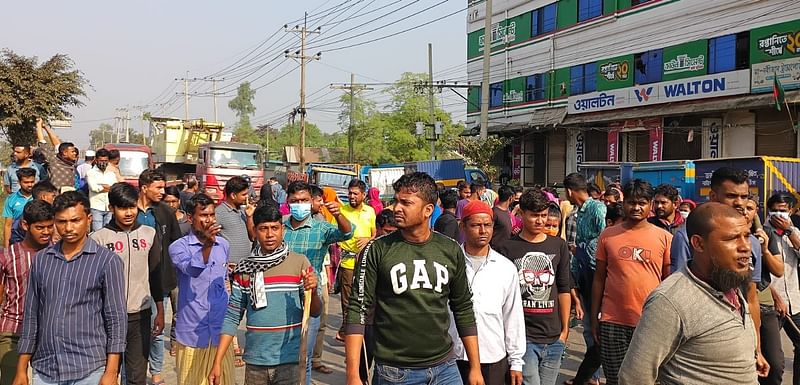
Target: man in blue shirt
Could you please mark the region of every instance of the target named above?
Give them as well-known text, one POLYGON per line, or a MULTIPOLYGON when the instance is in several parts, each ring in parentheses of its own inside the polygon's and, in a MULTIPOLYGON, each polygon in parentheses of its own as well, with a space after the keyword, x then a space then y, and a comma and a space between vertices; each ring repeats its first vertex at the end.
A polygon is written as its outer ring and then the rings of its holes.
POLYGON ((36 182, 36 171, 31 168, 21 168, 16 171, 17 177, 19 181, 19 189, 15 192, 7 197, 3 207, 4 229, 4 248, 8 250, 10 243, 13 220, 20 218, 26 203, 33 199, 32 192, 33 187, 36 182))
POLYGON ((32 262, 26 296, 22 333, 18 347, 20 353, 15 383, 28 384, 28 363, 33 367, 33 384, 113 385, 117 383, 121 354, 125 349, 127 327, 125 283, 122 260, 116 254, 87 237, 91 221, 89 200, 85 195, 71 190, 54 199, 55 227, 62 240, 39 252, 32 262))
POLYGON ((15 192, 20 189, 17 171, 24 168, 31 168, 35 170, 36 182, 38 182, 42 173, 41 165, 38 164, 31 159, 31 150, 29 145, 20 145, 13 148, 13 162, 8 167, 3 177, 6 194, 10 194, 15 192))
MULTIPOLYGON (((211 372, 228 303, 228 294, 225 287, 228 257, 230 246, 226 240, 218 235, 222 227, 216 222, 214 201, 208 195, 201 193, 195 195, 187 202, 192 228, 190 233, 174 242, 169 248, 169 253, 177 272, 179 294, 175 330, 177 340, 176 363, 178 375, 178 385, 201 385, 208 384, 207 374, 211 372)), ((224 354, 225 359, 221 363, 221 385, 233 385, 233 352, 229 349, 224 354)))

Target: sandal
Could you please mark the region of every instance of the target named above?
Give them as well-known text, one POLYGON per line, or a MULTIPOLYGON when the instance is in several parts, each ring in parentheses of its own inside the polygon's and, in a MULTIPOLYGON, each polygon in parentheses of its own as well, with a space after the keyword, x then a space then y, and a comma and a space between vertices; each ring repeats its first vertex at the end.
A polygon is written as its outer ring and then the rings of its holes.
POLYGON ((329 368, 323 364, 319 364, 319 365, 312 366, 312 370, 322 373, 327 374, 331 374, 335 371, 334 370, 329 368))

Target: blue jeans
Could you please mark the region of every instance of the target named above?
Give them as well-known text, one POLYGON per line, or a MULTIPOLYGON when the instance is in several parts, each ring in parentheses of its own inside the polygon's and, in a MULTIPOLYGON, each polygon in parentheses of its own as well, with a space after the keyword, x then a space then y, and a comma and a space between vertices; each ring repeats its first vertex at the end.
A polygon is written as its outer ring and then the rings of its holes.
POLYGON ((97 231, 103 228, 107 224, 111 221, 112 215, 111 211, 104 211, 93 209, 91 209, 92 221, 92 231, 97 231))
POLYGON ((35 385, 97 385, 100 381, 105 369, 104 366, 91 373, 86 377, 82 379, 77 380, 63 381, 54 381, 47 378, 40 374, 35 370, 33 372, 32 384, 35 385))
POLYGON ((372 385, 426 385, 430 384, 441 385, 463 385, 455 360, 450 360, 445 363, 429 368, 407 368, 395 367, 378 363, 375 364, 375 371, 372 385))
POLYGON ((524 385, 555 385, 560 370, 562 357, 565 347, 564 343, 559 340, 549 344, 539 344, 528 342, 526 346, 526 351, 523 357, 524 362, 523 371, 523 381, 524 385))
MULTIPOLYGON (((164 343, 164 333, 163 332, 152 338, 151 342, 149 358, 149 371, 151 376, 160 374, 163 368, 165 344, 164 343)), ((151 310, 152 308, 151 324, 154 323, 157 312, 155 302, 151 300, 151 310)), ((169 303, 170 298, 167 294, 164 298, 163 303, 165 310, 169 303)))
POLYGON ((317 333, 318 335, 321 319, 321 317, 310 317, 309 321, 307 343, 307 355, 306 370, 306 374, 305 385, 311 385, 312 362, 312 358, 316 341, 317 333))

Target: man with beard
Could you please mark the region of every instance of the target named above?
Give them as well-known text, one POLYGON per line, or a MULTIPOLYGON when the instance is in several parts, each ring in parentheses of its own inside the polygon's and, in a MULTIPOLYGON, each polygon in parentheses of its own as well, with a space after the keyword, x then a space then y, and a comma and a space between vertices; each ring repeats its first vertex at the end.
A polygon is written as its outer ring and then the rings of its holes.
MULTIPOLYGON (((341 259, 337 275, 341 292, 341 301, 342 315, 347 312, 349 298, 351 293, 353 281, 353 270, 355 266, 356 255, 361 252, 369 241, 376 237, 376 213, 372 207, 364 203, 367 188, 363 181, 355 179, 348 184, 348 195, 349 203, 341 208, 341 213, 353 226, 353 238, 338 243, 341 248, 341 259)), ((338 335, 343 335, 345 323, 344 318, 338 335)))
POLYGON ((680 215, 676 209, 680 199, 678 191, 674 186, 667 184, 661 184, 655 188, 655 195, 653 199, 653 210, 656 215, 648 219, 650 223, 667 231, 674 235, 678 228, 684 223, 684 218, 680 215))
MULTIPOLYGON (((709 201, 720 203, 730 206, 737 210, 746 219, 746 205, 750 196, 748 175, 746 171, 727 167, 721 167, 713 172, 711 180, 711 190, 709 194, 709 201)), ((747 302, 756 330, 760 330, 760 307, 756 285, 761 282, 761 272, 762 262, 760 253, 751 253, 751 279, 747 286, 744 290, 747 302)), ((685 226, 681 226, 675 233, 670 251, 671 259, 670 271, 674 272, 685 266, 691 258, 690 244, 688 235, 685 226)), ((758 344, 758 368, 760 372, 768 370, 769 366, 760 351, 760 336, 757 340, 758 344)), ((750 233, 750 240, 753 245, 759 244, 758 239, 750 233)))
POLYGON ((608 228, 600 235, 596 256, 597 265, 593 283, 590 318, 594 339, 600 346, 602 364, 608 385, 616 385, 618 381, 618 372, 641 315, 641 310, 647 296, 656 287, 669 275, 669 252, 672 235, 647 222, 655 189, 648 182, 636 179, 626 185, 623 192, 623 207, 626 219, 619 225, 608 228))
POLYGON ((461 385, 462 381, 453 356, 451 339, 448 333, 451 311, 470 364, 468 385, 483 385, 478 348, 477 332, 469 285, 466 275, 466 258, 458 244, 445 236, 430 230, 430 220, 437 198, 437 189, 434 179, 424 173, 417 172, 401 176, 393 185, 396 201, 394 211, 399 230, 370 242, 364 250, 355 271, 357 280, 346 317, 346 372, 348 385, 362 385, 359 370, 364 333, 371 312, 374 316, 374 325, 391 325, 391 327, 375 327, 375 375, 386 380, 375 383, 396 382, 401 376, 405 385, 437 384, 442 385, 461 385))
POLYGON ((750 257, 751 253, 750 230, 746 218, 730 206, 712 202, 700 206, 688 218, 686 228, 692 250, 692 261, 670 276, 650 294, 619 373, 621 385, 654 384, 657 380, 663 385, 724 384, 756 384, 756 331, 740 288, 750 279, 750 257))
POLYGON ((89 194, 92 216, 92 231, 97 231, 101 229, 111 221, 112 214, 109 208, 109 192, 112 185, 118 182, 116 174, 109 169, 109 151, 103 148, 96 151, 94 167, 88 171, 86 177, 89 189, 89 194))

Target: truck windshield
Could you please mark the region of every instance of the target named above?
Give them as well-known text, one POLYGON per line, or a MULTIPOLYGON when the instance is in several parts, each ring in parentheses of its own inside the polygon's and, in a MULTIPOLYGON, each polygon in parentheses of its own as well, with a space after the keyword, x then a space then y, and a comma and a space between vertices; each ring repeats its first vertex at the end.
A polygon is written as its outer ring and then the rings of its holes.
POLYGON ((148 153, 137 151, 120 151, 120 162, 119 167, 121 175, 127 177, 138 177, 144 170, 148 169, 148 153))
POLYGON ((235 150, 225 149, 210 149, 210 165, 213 167, 223 167, 246 168, 258 168, 258 153, 254 151, 235 150))
POLYGON ((349 183, 349 182, 355 177, 351 175, 331 173, 329 172, 318 172, 317 175, 317 185, 320 186, 339 188, 344 188, 346 189, 349 183))

